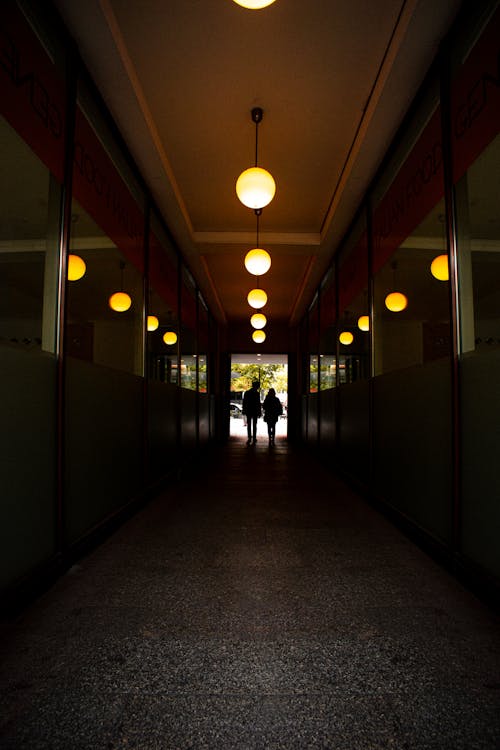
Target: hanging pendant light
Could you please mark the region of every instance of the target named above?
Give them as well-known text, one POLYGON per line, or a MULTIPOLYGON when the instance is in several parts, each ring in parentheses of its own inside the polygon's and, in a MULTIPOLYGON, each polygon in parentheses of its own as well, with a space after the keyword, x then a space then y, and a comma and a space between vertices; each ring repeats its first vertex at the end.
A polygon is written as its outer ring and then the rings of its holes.
POLYGON ((264 328, 267 322, 267 319, 265 315, 261 313, 256 313, 251 316, 250 322, 253 328, 260 329, 264 328))
POLYGON ((265 341, 266 337, 266 333, 262 330, 255 330, 252 334, 252 338, 255 343, 262 343, 265 341))
POLYGON ((357 322, 358 328, 362 331, 366 332, 369 331, 369 317, 368 315, 364 315, 359 317, 357 322))
POLYGON ((268 271, 271 266, 271 258, 268 252, 260 248, 254 248, 247 253, 245 257, 245 266, 248 272, 254 275, 259 276, 263 275, 268 271))
POLYGON ((257 288, 250 291, 247 297, 248 304, 255 309, 259 309, 265 306, 267 302, 267 295, 265 291, 261 289, 257 288))
MULTIPOLYGON (((407 308, 408 302, 407 297, 402 293, 398 291, 391 292, 385 298, 385 304, 388 310, 392 312, 400 312, 407 308)), ((395 260, 391 265, 393 272, 393 286, 396 287, 396 277, 397 263, 395 260)))
POLYGON ((257 166, 258 160, 258 124, 262 121, 263 109, 256 107, 251 110, 252 121, 256 124, 255 153, 255 166, 247 169, 242 172, 238 178, 236 184, 236 192, 239 199, 244 205, 255 210, 263 208, 271 202, 274 197, 276 190, 276 185, 273 177, 267 170, 257 166))
POLYGON ((156 316, 152 315, 148 315, 147 318, 147 328, 148 332, 152 332, 158 329, 159 325, 159 320, 156 316))
POLYGON ((260 9, 267 7, 272 4, 276 0, 235 0, 233 1, 242 7, 247 9, 251 9, 255 10, 260 9))
POLYGON ((436 280, 445 281, 449 281, 449 270, 448 257, 445 253, 434 258, 432 262, 430 267, 431 273, 436 280))
POLYGON ((347 346, 353 343, 354 337, 351 331, 344 331, 340 333, 339 338, 340 343, 347 346))
POLYGON ((86 271, 86 265, 84 261, 80 256, 73 254, 68 254, 68 260, 67 277, 69 281, 75 281, 81 279, 85 275, 86 271))
POLYGON ((256 247, 246 253, 244 262, 246 270, 253 275, 260 276, 265 274, 271 266, 271 257, 267 251, 259 247, 259 220, 263 210, 260 209, 255 210, 256 218, 256 247))
POLYGON ((111 309, 117 312, 124 312, 130 309, 132 303, 132 299, 127 293, 123 292, 123 277, 125 264, 122 260, 120 263, 121 277, 121 291, 115 293, 110 296, 108 303, 111 309))

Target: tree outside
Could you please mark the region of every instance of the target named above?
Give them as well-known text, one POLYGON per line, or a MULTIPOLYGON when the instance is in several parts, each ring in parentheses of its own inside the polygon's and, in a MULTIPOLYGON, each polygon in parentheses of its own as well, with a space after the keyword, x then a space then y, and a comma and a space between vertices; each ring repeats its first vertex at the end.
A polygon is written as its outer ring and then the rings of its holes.
POLYGON ((260 390, 267 393, 270 388, 274 388, 277 394, 286 394, 288 386, 287 368, 285 365, 273 364, 234 364, 232 365, 231 392, 243 392, 251 388, 253 379, 259 381, 260 385, 260 390))

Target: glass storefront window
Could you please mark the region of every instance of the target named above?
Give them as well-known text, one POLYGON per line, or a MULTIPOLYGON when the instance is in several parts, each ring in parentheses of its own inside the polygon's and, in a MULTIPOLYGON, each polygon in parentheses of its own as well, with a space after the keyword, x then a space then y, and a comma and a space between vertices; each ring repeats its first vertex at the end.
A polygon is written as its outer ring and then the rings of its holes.
POLYGON ((134 187, 133 179, 128 175, 109 135, 110 147, 120 167, 120 172, 103 144, 106 131, 89 103, 88 108, 89 116, 79 105, 76 115, 72 218, 68 267, 66 350, 68 355, 89 362, 139 375, 144 373, 144 296, 143 289, 144 255, 144 218, 138 203, 128 187, 134 187), (72 268, 75 264, 79 265, 83 274, 72 275, 72 268), (90 117, 100 126, 99 137, 90 117), (127 177, 127 183, 122 176, 122 169, 127 177))
POLYGON ((198 361, 198 390, 202 393, 208 392, 208 361, 209 339, 209 317, 208 310, 200 294, 198 298, 199 322, 198 346, 199 350, 198 361))
POLYGON ((319 373, 318 350, 319 317, 318 294, 315 299, 309 310, 308 319, 308 338, 309 360, 309 392, 316 393, 319 387, 319 373))
POLYGON ((360 379, 366 379, 370 376, 369 356, 370 316, 368 294, 368 242, 364 217, 357 223, 340 252, 338 266, 339 302, 339 319, 337 327, 337 333, 340 363, 339 370, 341 383, 350 383, 360 379))
POLYGON ((178 376, 178 351, 179 341, 178 302, 178 265, 177 258, 158 218, 153 214, 151 221, 151 230, 149 236, 149 293, 147 309, 147 355, 149 379, 177 385, 179 381, 178 376))
POLYGON ((197 344, 196 339, 197 317, 196 288, 193 280, 191 276, 185 268, 183 268, 182 278, 181 299, 181 349, 180 372, 180 381, 181 387, 191 390, 197 390, 197 344))
POLYGON ((378 205, 374 214, 374 316, 373 329, 374 365, 376 375, 428 362, 449 356, 451 349, 449 286, 449 264, 447 256, 441 135, 440 107, 436 107, 394 180, 378 205))
POLYGON ((336 321, 337 315, 336 292, 336 287, 334 270, 332 268, 326 277, 320 291, 320 331, 319 338, 320 360, 320 374, 319 381, 321 390, 327 390, 336 387, 336 321))
POLYGON ((459 316, 460 476, 461 520, 460 539, 464 555, 476 564, 489 570, 491 575, 500 577, 500 564, 498 552, 498 529, 500 525, 500 484, 497 464, 500 447, 500 399, 498 385, 500 377, 500 214, 499 210, 500 180, 500 96, 498 84, 498 57, 500 33, 500 8, 488 19, 480 18, 478 26, 469 25, 467 37, 455 50, 451 103, 453 174, 456 211, 459 316))

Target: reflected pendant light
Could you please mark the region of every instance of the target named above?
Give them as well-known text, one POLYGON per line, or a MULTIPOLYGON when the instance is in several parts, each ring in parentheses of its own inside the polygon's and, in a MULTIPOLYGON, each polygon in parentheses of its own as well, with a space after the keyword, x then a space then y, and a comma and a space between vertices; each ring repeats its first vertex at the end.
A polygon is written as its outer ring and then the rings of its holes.
POLYGON ((253 328, 257 329, 261 329, 265 327, 267 320, 265 315, 261 313, 256 313, 251 316, 250 322, 253 328))
POLYGON ((392 292, 386 296, 385 300, 385 304, 388 310, 392 312, 400 312, 407 308, 408 302, 407 297, 403 294, 399 292, 392 292))
POLYGON ((445 253, 434 258, 432 262, 430 267, 431 273, 436 280, 445 281, 449 281, 449 272, 448 257, 445 253))
POLYGON ((147 328, 148 332, 151 332, 157 330, 159 326, 159 320, 156 316, 152 315, 148 315, 147 318, 147 328))
POLYGON ((358 328, 362 331, 366 332, 369 331, 369 317, 368 315, 364 315, 359 317, 357 322, 358 328))
POLYGON ((354 337, 351 331, 344 331, 340 333, 339 338, 340 343, 344 345, 349 345, 353 343, 354 337))
POLYGON ((255 309, 259 309, 265 306, 267 302, 267 295, 265 291, 261 289, 257 288, 250 291, 247 297, 248 304, 255 309))
MULTIPOLYGON (((396 292, 389 293, 385 298, 385 305, 389 311, 397 313, 403 311, 408 306, 408 299, 403 293, 395 291, 396 292)), ((393 272, 393 286, 397 288, 396 279, 397 261, 393 261, 391 265, 393 272)))
POLYGON ((131 297, 127 293, 123 292, 123 276, 125 265, 123 261, 120 262, 121 276, 121 291, 113 294, 109 297, 108 303, 110 308, 116 312, 124 312, 130 309, 132 302, 131 297))
POLYGON ((255 151, 255 166, 247 169, 242 172, 238 178, 236 184, 236 192, 239 199, 244 205, 252 209, 261 209, 269 204, 274 197, 276 190, 276 185, 273 177, 267 170, 257 166, 258 160, 258 124, 262 121, 263 109, 256 107, 251 110, 252 121, 256 124, 255 151))
POLYGON ((261 9, 267 7, 272 4, 276 0, 235 0, 233 1, 242 7, 249 9, 255 9, 253 10, 261 9))
POLYGON ((86 265, 84 261, 80 256, 73 254, 68 254, 68 261, 67 276, 69 281, 75 281, 81 279, 85 275, 86 269, 86 265))
POLYGON ((164 343, 170 346, 175 344, 177 341, 177 334, 172 331, 168 331, 163 335, 163 339, 164 343))
POLYGON ((109 301, 109 307, 116 312, 124 312, 130 309, 132 302, 131 297, 127 293, 121 292, 117 292, 110 296, 109 301))
POLYGON ((255 330, 252 334, 252 338, 255 343, 262 343, 265 341, 266 337, 266 333, 262 330, 255 330))

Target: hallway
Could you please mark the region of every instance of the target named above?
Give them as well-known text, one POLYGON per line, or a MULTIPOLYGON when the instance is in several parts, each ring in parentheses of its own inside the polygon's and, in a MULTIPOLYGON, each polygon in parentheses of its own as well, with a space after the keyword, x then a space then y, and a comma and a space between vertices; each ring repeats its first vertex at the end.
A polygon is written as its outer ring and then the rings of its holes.
POLYGON ((2 625, 0 748, 7 750, 26 748, 53 750, 245 749, 418 750, 494 750, 500 746, 500 643, 497 617, 309 454, 296 452, 281 438, 272 450, 265 439, 248 448, 243 437, 236 437, 215 455, 209 467, 194 473, 156 499, 72 569, 20 616, 2 625))

